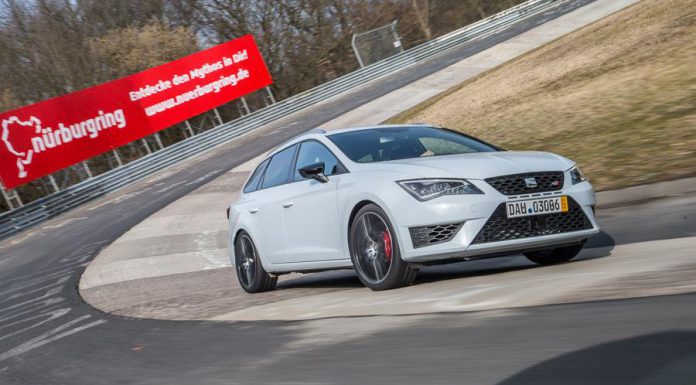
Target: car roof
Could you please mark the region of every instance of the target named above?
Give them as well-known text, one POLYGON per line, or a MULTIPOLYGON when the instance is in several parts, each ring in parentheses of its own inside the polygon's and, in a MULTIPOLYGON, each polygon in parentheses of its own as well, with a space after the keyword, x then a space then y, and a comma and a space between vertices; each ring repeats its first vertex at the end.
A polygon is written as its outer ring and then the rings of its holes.
POLYGON ((431 125, 423 123, 410 123, 406 124, 385 124, 369 126, 354 127, 334 130, 331 131, 325 134, 329 135, 347 132, 357 131, 371 129, 400 128, 407 127, 420 126, 431 127, 431 125))
POLYGON ((422 123, 411 123, 407 124, 386 124, 367 126, 354 127, 339 129, 328 131, 322 128, 316 128, 301 134, 281 144, 268 153, 267 157, 270 157, 281 150, 290 145, 307 139, 330 136, 330 135, 348 132, 358 131, 372 129, 398 128, 418 126, 432 127, 431 125, 422 123))

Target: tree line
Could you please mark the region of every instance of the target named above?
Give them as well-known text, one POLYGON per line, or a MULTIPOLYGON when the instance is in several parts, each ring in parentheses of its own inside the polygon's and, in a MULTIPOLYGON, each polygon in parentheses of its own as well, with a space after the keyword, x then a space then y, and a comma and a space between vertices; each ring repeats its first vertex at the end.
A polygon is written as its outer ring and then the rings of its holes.
MULTIPOLYGON (((359 66, 350 43, 353 34, 372 29, 398 20, 398 31, 405 48, 419 44, 521 2, 521 0, 161 0, 0 0, 0 111, 5 111, 99 84, 147 69, 246 34, 254 35, 274 80, 272 89, 276 99, 283 99, 355 70, 359 66)), ((46 181, 40 180, 19 189, 22 199, 28 201, 52 192, 46 181)), ((55 175, 62 189, 84 177, 77 166, 55 175)), ((113 160, 107 155, 91 159, 88 163, 94 175, 114 167, 113 160)), ((133 143, 117 150, 125 162, 142 156, 143 147, 133 143)), ((187 134, 179 126, 161 132, 164 145, 183 139, 187 134)), ((197 129, 204 130, 216 125, 208 116, 202 116, 192 122, 197 129)), ((226 120, 237 117, 241 112, 234 104, 220 110, 226 120)), ((251 96, 250 103, 257 108, 263 105, 262 96, 251 96)), ((156 148, 150 137, 147 141, 156 148)))

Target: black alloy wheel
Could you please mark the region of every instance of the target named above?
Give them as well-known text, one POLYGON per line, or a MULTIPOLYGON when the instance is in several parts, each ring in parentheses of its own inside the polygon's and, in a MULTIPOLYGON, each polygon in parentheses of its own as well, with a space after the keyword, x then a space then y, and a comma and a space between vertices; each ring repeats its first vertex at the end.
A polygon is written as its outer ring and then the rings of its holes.
POLYGON ((398 238, 385 212, 379 207, 373 204, 368 204, 360 209, 355 216, 350 228, 349 241, 351 259, 358 276, 363 284, 373 290, 386 290, 409 285, 415 279, 418 270, 401 259, 398 238))
POLYGON ((277 277, 269 275, 264 269, 258 256, 257 250, 251 238, 248 233, 242 231, 237 237, 235 244, 235 266, 239 283, 244 290, 250 293, 254 293, 272 290, 274 289, 277 281, 277 277))

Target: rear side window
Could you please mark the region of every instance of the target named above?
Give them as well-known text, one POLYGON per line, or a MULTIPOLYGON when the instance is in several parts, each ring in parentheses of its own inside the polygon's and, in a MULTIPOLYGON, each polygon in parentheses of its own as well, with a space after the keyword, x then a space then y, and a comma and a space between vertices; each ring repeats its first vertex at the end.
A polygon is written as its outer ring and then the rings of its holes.
POLYGON ((297 145, 294 145, 277 153, 272 157, 266 169, 261 187, 262 188, 268 188, 287 183, 289 181, 291 169, 297 145))
POLYGON ((294 174, 294 181, 299 181, 304 179, 300 174, 298 170, 303 167, 319 162, 323 162, 325 168, 324 173, 327 177, 342 172, 342 168, 338 160, 329 149, 322 144, 315 141, 311 140, 302 143, 299 151, 294 174))
POLYGON ((250 178, 243 191, 246 193, 252 192, 257 190, 259 186, 262 177, 265 169, 269 162, 269 159, 266 159, 258 166, 250 178))

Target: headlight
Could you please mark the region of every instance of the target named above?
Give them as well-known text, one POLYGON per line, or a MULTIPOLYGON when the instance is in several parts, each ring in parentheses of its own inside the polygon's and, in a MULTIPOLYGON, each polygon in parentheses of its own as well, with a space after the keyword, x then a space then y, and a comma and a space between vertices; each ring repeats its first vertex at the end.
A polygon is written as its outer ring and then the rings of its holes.
POLYGON ((427 201, 445 195, 483 194, 483 192, 466 180, 460 179, 420 179, 418 180, 412 180, 398 181, 397 183, 405 190, 415 198, 421 201, 427 201))
POLYGON ((572 184, 574 185, 581 182, 588 180, 588 179, 577 166, 572 167, 569 171, 571 178, 572 184))

